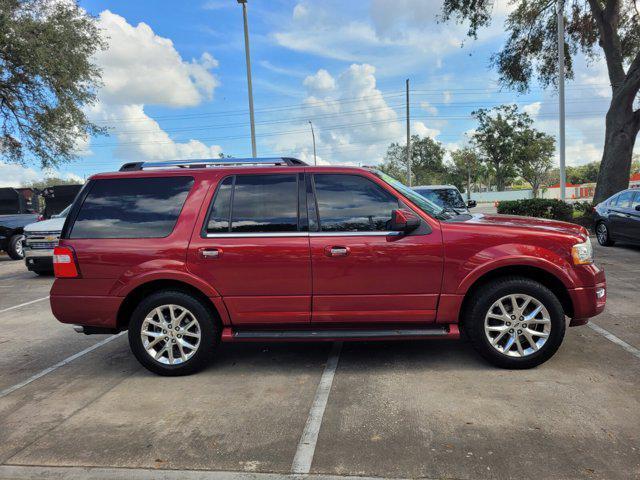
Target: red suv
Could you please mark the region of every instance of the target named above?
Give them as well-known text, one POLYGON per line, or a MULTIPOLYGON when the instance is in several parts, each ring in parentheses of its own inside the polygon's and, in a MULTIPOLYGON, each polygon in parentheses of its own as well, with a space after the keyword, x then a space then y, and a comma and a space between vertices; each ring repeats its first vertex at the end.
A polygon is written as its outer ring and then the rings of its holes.
POLYGON ((54 255, 55 279, 50 296, 53 313, 60 322, 75 324, 83 333, 106 333, 127 330, 133 355, 149 370, 164 375, 188 374, 206 365, 219 342, 458 338, 461 330, 483 357, 499 367, 530 368, 547 360, 558 350, 566 330, 565 316, 572 318, 569 325, 582 325, 605 307, 605 275, 593 262, 591 244, 585 228, 569 223, 520 217, 458 214, 443 209, 380 171, 361 168, 313 167, 291 158, 261 158, 125 164, 119 172, 93 175, 75 200, 54 255))

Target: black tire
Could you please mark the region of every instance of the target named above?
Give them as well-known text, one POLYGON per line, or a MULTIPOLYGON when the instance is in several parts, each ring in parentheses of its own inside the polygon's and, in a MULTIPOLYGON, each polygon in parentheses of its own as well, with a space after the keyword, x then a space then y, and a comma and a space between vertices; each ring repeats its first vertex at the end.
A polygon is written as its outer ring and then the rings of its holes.
POLYGON ((495 366, 508 369, 525 369, 535 367, 543 363, 553 356, 560 346, 564 337, 566 326, 564 311, 558 298, 545 286, 531 279, 522 277, 504 277, 493 281, 481 287, 474 292, 465 311, 463 322, 463 327, 470 342, 480 355, 495 366), (486 334, 484 325, 485 317, 493 304, 503 297, 512 294, 522 294, 531 296, 538 301, 547 309, 551 323, 549 335, 546 341, 537 351, 521 357, 513 357, 502 353, 492 346, 486 334))
POLYGON ((134 355, 143 366, 154 373, 165 376, 178 376, 191 374, 207 366, 210 362, 220 339, 220 329, 217 319, 212 311, 199 299, 183 291, 165 290, 150 295, 142 300, 135 309, 131 317, 128 330, 129 344, 134 355), (166 364, 154 359, 145 349, 141 335, 143 324, 147 315, 155 309, 166 305, 176 305, 189 311, 198 322, 200 333, 200 343, 194 354, 184 362, 176 365, 166 364))
POLYGON ((10 237, 7 248, 7 253, 11 259, 16 260, 22 260, 24 257, 24 253, 22 247, 22 243, 25 237, 23 233, 14 234, 14 235, 10 237))
POLYGON ((608 227, 605 222, 601 221, 596 225, 596 237, 600 245, 605 246, 613 246, 615 242, 611 238, 610 231, 608 227))
POLYGON ((39 276, 53 276, 54 272, 51 270, 33 270, 33 272, 37 274, 39 276))

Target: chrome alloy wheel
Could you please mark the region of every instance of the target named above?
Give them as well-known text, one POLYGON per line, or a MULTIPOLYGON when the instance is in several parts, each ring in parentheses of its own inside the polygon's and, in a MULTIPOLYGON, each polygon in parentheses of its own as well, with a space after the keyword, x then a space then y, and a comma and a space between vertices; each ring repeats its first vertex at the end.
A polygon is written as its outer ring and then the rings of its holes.
POLYGON ((196 317, 188 310, 181 305, 161 305, 149 312, 143 321, 140 334, 143 346, 148 354, 155 360, 165 365, 177 365, 188 361, 197 351, 200 345, 201 335, 200 325, 196 317))
POLYGON ((21 235, 15 244, 15 251, 17 255, 21 258, 25 257, 24 256, 24 250, 23 245, 24 247, 25 236, 21 235))
POLYGON ((485 334, 489 342, 498 352, 511 357, 526 357, 538 351, 546 342, 549 337, 551 329, 551 319, 548 311, 540 301, 531 296, 524 294, 512 294, 503 297, 493 303, 485 317, 484 326, 485 334))
POLYGON ((601 222, 602 223, 599 223, 596 229, 596 233, 599 243, 603 245, 607 243, 608 239, 608 233, 607 228, 605 224, 601 222))

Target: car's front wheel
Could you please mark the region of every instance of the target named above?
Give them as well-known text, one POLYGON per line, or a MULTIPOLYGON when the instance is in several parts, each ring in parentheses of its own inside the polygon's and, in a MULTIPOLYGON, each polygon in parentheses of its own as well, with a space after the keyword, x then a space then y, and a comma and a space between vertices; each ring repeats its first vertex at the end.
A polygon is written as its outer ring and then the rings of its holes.
POLYGON ((23 244, 25 237, 23 234, 14 234, 9 240, 7 249, 7 253, 11 259, 16 260, 20 260, 24 258, 23 244))
POLYGON ((532 368, 548 360, 558 349, 563 339, 566 327, 564 311, 558 298, 545 286, 531 279, 519 277, 505 277, 487 284, 475 291, 466 310, 463 327, 474 348, 487 360, 498 367, 513 369, 532 368))
POLYGON ((614 243, 611 238, 609 230, 607 226, 604 222, 599 222, 596 227, 596 236, 599 244, 603 246, 612 246, 614 243))
POLYGON ((181 291, 161 291, 147 297, 137 306, 132 315, 128 332, 130 348, 140 363, 152 372, 167 376, 175 376, 191 374, 203 368, 209 363, 220 336, 217 322, 209 308, 201 301, 193 296, 181 291))

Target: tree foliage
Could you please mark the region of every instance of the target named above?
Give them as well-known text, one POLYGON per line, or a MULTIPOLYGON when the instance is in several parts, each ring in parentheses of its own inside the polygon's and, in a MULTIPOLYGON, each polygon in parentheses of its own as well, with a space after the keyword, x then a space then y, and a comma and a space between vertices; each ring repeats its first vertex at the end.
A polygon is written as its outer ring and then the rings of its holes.
POLYGON ((44 168, 68 161, 75 157, 78 139, 104 131, 89 121, 82 108, 97 101, 95 90, 100 78, 100 70, 91 62, 92 55, 104 46, 94 19, 72 1, 42 0, 0 0, 0 141, 1 159, 16 163, 37 163, 44 168))
MULTIPOLYGON (((640 127, 640 108, 634 105, 640 89, 640 9, 636 0, 564 0, 564 12, 566 31, 564 48, 565 54, 565 66, 568 78, 573 78, 573 58, 580 52, 592 61, 604 57, 612 90, 612 99, 606 118, 605 144, 594 201, 600 201, 627 186, 633 149, 640 127)), ((502 49, 492 57, 492 64, 498 70, 501 84, 519 91, 526 91, 534 79, 544 86, 553 85, 557 76, 557 0, 510 0, 515 7, 507 17, 505 25, 509 37, 502 49)), ((479 30, 491 24, 494 2, 490 0, 444 0, 442 19, 468 23, 468 36, 475 38, 479 30)))
MULTIPOLYGON (((411 138, 412 146, 411 150, 412 168, 412 184, 417 185, 439 183, 441 182, 445 172, 444 160, 445 150, 441 143, 429 137, 421 138, 414 134, 411 138)), ((398 143, 392 143, 388 148, 384 161, 380 168, 386 173, 404 183, 407 184, 406 145, 402 145, 398 143)))
POLYGON ((466 191, 468 196, 471 190, 471 185, 475 185, 486 177, 487 173, 487 168, 483 163, 481 157, 475 149, 468 146, 451 152, 451 163, 447 169, 446 183, 455 185, 460 191, 466 191))
POLYGON ((552 158, 555 150, 555 138, 549 135, 531 128, 527 128, 522 132, 519 140, 516 146, 516 154, 515 162, 519 175, 531 185, 533 197, 537 198, 540 187, 544 184, 548 177, 548 173, 552 166, 553 162, 552 158))
POLYGON ((48 187, 60 185, 75 185, 82 184, 82 182, 74 179, 65 179, 53 176, 49 177, 46 177, 42 180, 23 182, 22 187, 30 188, 40 190, 42 190, 48 187))

